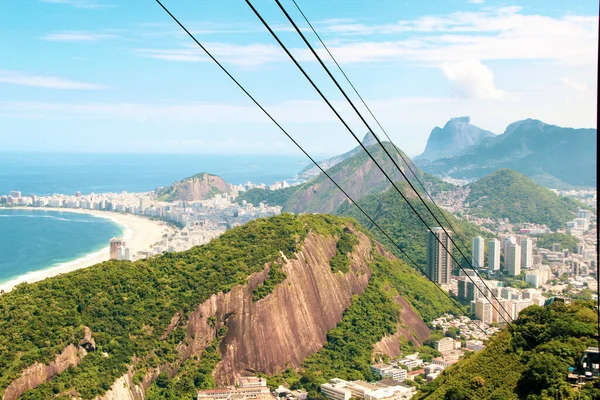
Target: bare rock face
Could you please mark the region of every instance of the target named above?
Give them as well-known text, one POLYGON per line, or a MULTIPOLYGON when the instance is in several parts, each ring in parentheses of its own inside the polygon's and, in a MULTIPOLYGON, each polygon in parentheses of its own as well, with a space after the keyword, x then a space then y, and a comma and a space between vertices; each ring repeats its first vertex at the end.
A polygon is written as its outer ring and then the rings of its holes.
POLYGON ((218 383, 231 384, 236 376, 246 371, 258 371, 270 374, 278 372, 285 367, 299 367, 304 359, 320 349, 326 341, 326 332, 335 327, 342 317, 343 312, 349 305, 353 295, 363 293, 368 283, 370 272, 366 267, 366 262, 370 257, 370 240, 360 233, 361 240, 351 266, 351 271, 346 274, 332 272, 328 261, 335 255, 335 244, 334 239, 311 235, 305 240, 303 248, 296 259, 288 260, 282 267, 288 277, 286 281, 277 287, 270 295, 256 303, 252 303, 250 294, 244 303, 245 307, 232 314, 226 321, 227 333, 220 345, 222 360, 216 367, 215 376, 218 383))
POLYGON ((394 300, 401 306, 400 319, 397 326, 396 334, 383 337, 379 342, 374 345, 374 354, 385 354, 392 358, 397 357, 401 355, 400 342, 401 337, 412 341, 417 345, 421 345, 427 338, 430 334, 430 330, 411 306, 402 296, 398 295, 394 300))
POLYGON ((47 365, 39 363, 35 363, 23 371, 22 375, 11 383, 6 389, 1 400, 13 400, 19 398, 24 392, 50 380, 70 367, 78 365, 87 353, 84 348, 69 344, 61 353, 56 356, 55 360, 51 362, 47 365))
POLYGON ((89 327, 85 326, 87 327, 84 327, 84 337, 80 342, 80 346, 90 353, 90 351, 94 351, 96 350, 96 346, 95 341, 92 337, 92 333, 89 327))
POLYGON ((131 373, 128 373, 123 376, 114 382, 112 386, 100 399, 107 400, 144 400, 144 391, 142 387, 134 385, 131 373))
POLYGON ((180 349, 184 359, 199 353, 215 338, 217 330, 223 325, 227 327, 227 332, 220 344, 222 359, 214 372, 218 384, 231 384, 239 374, 248 371, 258 371, 266 373, 275 373, 286 367, 298 367, 307 356, 319 350, 326 341, 326 332, 336 326, 354 294, 361 294, 367 286, 370 273, 366 266, 369 259, 371 246, 368 238, 359 233, 360 241, 351 264, 351 272, 345 274, 332 272, 328 261, 336 254, 334 239, 310 234, 305 240, 302 250, 295 259, 286 260, 282 268, 287 275, 286 281, 276 287, 273 292, 256 303, 252 301, 252 292, 268 275, 268 269, 251 276, 247 285, 235 287, 228 293, 213 296, 193 312, 187 324, 188 345, 180 349))

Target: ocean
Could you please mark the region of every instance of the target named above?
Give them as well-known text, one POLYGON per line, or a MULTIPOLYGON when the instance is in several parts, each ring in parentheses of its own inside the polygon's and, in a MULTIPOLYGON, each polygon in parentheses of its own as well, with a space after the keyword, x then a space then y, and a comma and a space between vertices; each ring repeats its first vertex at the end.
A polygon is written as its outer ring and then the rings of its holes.
POLYGON ((44 269, 59 264, 71 261, 106 247, 111 237, 122 235, 122 227, 107 219, 85 214, 39 210, 0 209, 0 275, 0 283, 4 282, 33 271, 44 269))
POLYGON ((131 192, 150 191, 201 172, 219 175, 231 184, 242 184, 247 182, 271 184, 283 180, 293 181, 295 177, 310 161, 297 156, 223 155, 196 155, 126 154, 93 154, 0 152, 0 194, 7 194, 12 190, 21 191, 24 195, 35 194, 39 196, 50 195, 54 193, 71 194, 79 191, 83 194, 126 191, 131 192))
MULTIPOLYGON (((19 190, 24 195, 34 194, 41 196, 57 193, 72 194, 78 191, 83 194, 126 191, 131 192, 150 191, 200 172, 206 172, 222 176, 228 183, 241 184, 248 182, 270 184, 283 180, 293 181, 296 174, 308 165, 307 161, 297 157, 245 155, 226 156, 208 155, 112 154, 89 154, 0 152, 0 195, 19 190)), ((0 208, 0 283, 33 271, 45 269, 58 264, 74 260, 105 247, 111 237, 121 235, 121 228, 109 220, 88 215, 31 210, 12 210, 0 208)))

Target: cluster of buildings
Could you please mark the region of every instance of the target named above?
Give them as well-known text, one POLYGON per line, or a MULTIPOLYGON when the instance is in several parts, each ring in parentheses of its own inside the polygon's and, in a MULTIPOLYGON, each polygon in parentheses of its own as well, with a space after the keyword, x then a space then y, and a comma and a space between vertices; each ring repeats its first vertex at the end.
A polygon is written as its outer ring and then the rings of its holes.
MULTIPOLYGON (((470 304, 471 312, 478 319, 488 324, 510 321, 518 317, 519 312, 531 305, 543 305, 550 294, 564 294, 567 290, 575 294, 586 288, 595 287, 596 282, 593 276, 597 268, 597 260, 595 238, 582 236, 575 255, 555 244, 551 250, 537 248, 535 235, 540 231, 545 232, 547 228, 543 226, 535 226, 528 224, 520 230, 521 234, 500 234, 497 239, 488 240, 486 252, 486 240, 479 236, 473 238, 471 263, 480 274, 468 269, 460 270, 457 276, 453 276, 452 244, 452 232, 435 226, 428 232, 427 247, 427 274, 435 282, 456 295, 459 300, 470 304), (523 279, 528 289, 509 288, 505 277, 523 279), (563 280, 562 285, 556 282, 559 278, 563 280)), ((580 210, 577 214, 577 220, 585 221, 585 229, 588 230, 591 213, 586 210, 580 210)))
POLYGON ((262 189, 277 190, 287 188, 296 185, 300 184, 302 182, 296 182, 292 184, 288 183, 288 182, 284 180, 282 181, 278 181, 271 185, 267 185, 263 183, 255 184, 249 181, 242 185, 232 185, 233 190, 238 192, 246 190, 257 189, 262 189))
POLYGON ((271 392, 267 384, 266 379, 257 377, 240 377, 237 382, 236 386, 230 386, 223 388, 204 390, 198 391, 197 400, 248 400, 252 399, 261 400, 274 400, 275 396, 271 392))
POLYGON ((566 228, 570 231, 571 235, 576 236, 581 236, 589 229, 591 220, 591 213, 589 210, 581 209, 576 212, 576 218, 566 223, 566 228))
POLYGON ((597 202, 597 190, 563 190, 549 189, 560 196, 564 196, 574 198, 583 203, 592 206, 596 206, 597 202))
POLYGON ((374 383, 370 383, 362 381, 347 381, 333 377, 328 383, 321 384, 321 393, 330 400, 350 400, 351 398, 369 400, 403 400, 410 399, 416 392, 416 388, 391 379, 385 379, 374 383))

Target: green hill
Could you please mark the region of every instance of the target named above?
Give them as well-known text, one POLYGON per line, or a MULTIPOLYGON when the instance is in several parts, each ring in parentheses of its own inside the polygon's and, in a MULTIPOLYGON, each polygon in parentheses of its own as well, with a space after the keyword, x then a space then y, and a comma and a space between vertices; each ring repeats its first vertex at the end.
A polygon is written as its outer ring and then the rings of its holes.
MULTIPOLYGON (((22 284, 0 298, 0 395, 28 367, 36 363, 47 364, 69 345, 79 346, 86 330, 91 331, 95 346, 79 363, 22 395, 23 399, 72 398, 92 399, 104 393, 131 368, 134 385, 149 376, 154 382, 146 392, 149 399, 193 397, 196 389, 214 387, 213 369, 220 358, 220 341, 226 336, 229 318, 245 310, 208 318, 207 329, 216 329, 214 341, 200 353, 183 360, 181 350, 190 341, 202 339, 208 333, 191 333, 188 320, 201 304, 218 292, 233 292, 240 285, 247 285, 252 274, 263 273, 266 263, 271 265, 266 281, 252 292, 260 302, 271 301, 267 296, 279 285, 306 285, 297 281, 284 284, 286 276, 281 267, 284 259, 294 260, 302 249, 301 258, 310 260, 331 250, 324 247, 304 249, 303 244, 309 233, 326 238, 337 238, 337 252, 330 262, 333 279, 342 279, 350 263, 347 259, 357 242, 351 236, 363 230, 352 220, 329 216, 284 214, 273 218, 255 220, 242 227, 232 229, 208 244, 180 253, 170 253, 137 262, 110 261, 31 284, 22 284), (158 368, 162 368, 160 375, 147 375, 158 368)), ((367 289, 360 295, 355 295, 337 327, 327 333, 327 342, 322 350, 307 359, 303 379, 308 388, 338 373, 334 366, 344 363, 344 376, 370 377, 369 366, 373 344, 387 334, 394 333, 399 322, 397 296, 402 295, 421 318, 427 321, 454 309, 448 298, 432 284, 403 262, 382 256, 374 242, 367 241, 367 252, 351 259, 371 260, 368 265, 353 266, 353 272, 368 279, 367 289), (356 271, 368 267, 369 273, 356 271), (347 342, 354 350, 348 353, 347 342)), ((331 312, 317 309, 313 312, 331 312)))
POLYGON ((213 197, 217 194, 226 193, 230 193, 231 189, 230 185, 220 177, 216 175, 205 173, 200 173, 195 175, 174 183, 168 187, 160 188, 155 191, 158 200, 170 202, 179 200, 184 201, 197 201, 209 199, 213 197))
POLYGON ((469 185, 470 192, 466 199, 469 204, 468 209, 469 214, 480 217, 491 217, 495 219, 507 218, 513 223, 519 223, 528 222, 540 224, 545 224, 552 229, 564 228, 566 222, 574 218, 580 204, 576 201, 567 197, 562 197, 547 189, 540 186, 527 177, 509 169, 501 169, 469 185))
POLYGON ((532 400, 553 399, 572 399, 591 400, 600 398, 600 382, 596 381, 596 388, 589 384, 579 392, 566 382, 569 366, 577 367, 577 363, 588 346, 597 346, 597 317, 593 303, 576 302, 570 305, 555 302, 547 307, 532 306, 520 312, 520 318, 514 322, 514 333, 506 329, 488 341, 487 348, 479 352, 470 354, 453 366, 448 368, 435 380, 423 387, 414 399, 441 400, 491 400, 528 399, 532 400))
MULTIPOLYGON (((328 169, 327 173, 356 201, 364 196, 382 192, 392 186, 365 151, 360 152, 328 169)), ((299 213, 309 212, 314 213, 330 213, 336 210, 346 198, 341 192, 323 173, 313 179, 299 186, 284 204, 284 211, 299 213)), ((380 146, 374 145, 367 148, 369 151, 395 183, 404 181, 403 176, 393 164, 380 146)), ((439 179, 424 173, 410 161, 409 157, 403 154, 418 178, 428 186, 430 191, 434 192, 442 187, 450 186, 439 179)), ((384 141, 384 146, 393 157, 397 165, 401 167, 408 178, 412 181, 414 177, 413 173, 407 168, 403 160, 394 149, 393 144, 384 141)))

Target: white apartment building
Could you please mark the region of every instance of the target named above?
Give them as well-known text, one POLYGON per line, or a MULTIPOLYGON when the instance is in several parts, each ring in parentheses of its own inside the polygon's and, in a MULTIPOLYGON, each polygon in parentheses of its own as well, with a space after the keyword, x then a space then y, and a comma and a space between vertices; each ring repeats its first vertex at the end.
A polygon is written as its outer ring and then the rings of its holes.
POLYGON ((533 241, 529 238, 522 238, 520 243, 521 249, 521 265, 520 263, 521 268, 531 268, 533 265, 533 241))
POLYGON ((440 352, 446 352, 455 349, 455 340, 449 337, 445 337, 435 342, 435 349, 440 352))
POLYGON ((484 268, 484 239, 479 236, 473 238, 472 243, 472 265, 476 268, 484 268))
POLYGON ((507 253, 505 253, 505 268, 511 276, 518 276, 521 272, 521 248, 518 244, 514 243, 510 243, 507 247, 507 253))
POLYGON ((489 241, 488 248, 488 260, 489 270, 496 271, 500 269, 500 240, 494 239, 489 241))

